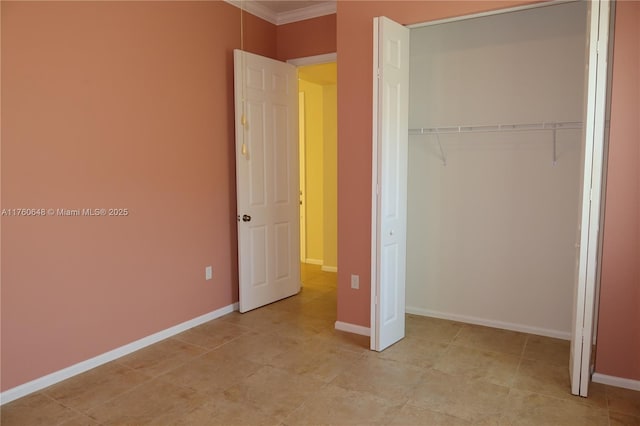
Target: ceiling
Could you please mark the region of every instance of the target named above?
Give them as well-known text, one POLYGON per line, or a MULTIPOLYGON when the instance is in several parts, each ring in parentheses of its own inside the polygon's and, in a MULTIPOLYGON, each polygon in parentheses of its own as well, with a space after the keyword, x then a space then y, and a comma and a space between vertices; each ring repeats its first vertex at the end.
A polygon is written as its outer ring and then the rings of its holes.
POLYGON ((331 3, 335 4, 335 1, 311 0, 304 1, 272 0, 253 0, 257 3, 260 4, 269 10, 277 14, 285 12, 289 12, 296 11, 307 8, 311 6, 316 6, 321 3, 331 3))
POLYGON ((335 0, 307 0, 303 1, 293 0, 224 0, 252 14, 276 25, 280 25, 304 20, 336 13, 337 4, 335 0))

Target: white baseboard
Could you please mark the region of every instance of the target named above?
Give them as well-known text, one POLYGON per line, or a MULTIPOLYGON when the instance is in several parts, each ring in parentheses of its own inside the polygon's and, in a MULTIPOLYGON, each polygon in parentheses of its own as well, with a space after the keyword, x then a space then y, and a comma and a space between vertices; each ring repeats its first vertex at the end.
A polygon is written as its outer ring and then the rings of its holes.
POLYGON ((370 336, 370 328, 345 322, 337 321, 335 323, 335 329, 338 330, 352 333, 366 336, 370 336))
POLYGON ((309 264, 318 265, 322 265, 324 260, 318 259, 307 258, 304 262, 304 263, 309 264))
POLYGON ((566 340, 570 340, 571 336, 571 332, 534 327, 521 324, 504 322, 500 321, 481 318, 437 311, 426 309, 407 306, 405 309, 406 313, 455 321, 509 330, 556 338, 566 340))
POLYGON ((179 324, 153 334, 102 354, 36 379, 0 393, 0 405, 7 403, 87 371, 153 344, 199 325, 215 319, 232 312, 238 310, 238 303, 234 303, 211 312, 179 324))
POLYGON ((607 375, 599 373, 594 373, 592 376, 592 381, 597 383, 638 391, 640 391, 640 380, 636 380, 607 375))
POLYGON ((335 266, 327 266, 323 265, 321 268, 322 271, 329 272, 337 272, 338 270, 339 269, 335 266))

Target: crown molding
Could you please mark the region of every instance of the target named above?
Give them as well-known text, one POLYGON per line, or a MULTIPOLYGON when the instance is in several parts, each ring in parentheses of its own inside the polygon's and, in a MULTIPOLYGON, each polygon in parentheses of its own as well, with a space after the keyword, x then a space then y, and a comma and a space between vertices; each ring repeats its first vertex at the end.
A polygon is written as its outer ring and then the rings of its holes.
POLYGON ((304 8, 280 13, 276 15, 276 25, 281 25, 305 20, 337 13, 337 7, 335 2, 328 2, 326 3, 321 3, 304 8))
POLYGON ((277 14, 268 9, 260 4, 252 1, 236 0, 223 0, 227 3, 230 4, 255 16, 271 23, 277 26, 277 14))
POLYGON ((243 10, 257 17, 267 21, 275 25, 281 25, 305 20, 336 13, 337 7, 335 2, 321 3, 304 8, 287 12, 275 13, 259 3, 249 0, 224 0, 225 2, 243 10))

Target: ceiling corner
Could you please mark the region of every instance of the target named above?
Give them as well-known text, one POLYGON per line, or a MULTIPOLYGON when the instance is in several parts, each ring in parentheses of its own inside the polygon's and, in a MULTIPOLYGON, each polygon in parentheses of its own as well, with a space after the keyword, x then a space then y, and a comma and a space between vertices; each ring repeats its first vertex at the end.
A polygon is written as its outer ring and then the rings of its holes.
POLYGON ((300 9, 290 10, 292 11, 281 12, 277 14, 276 23, 277 25, 281 25, 300 21, 337 13, 337 7, 336 2, 328 1, 300 9))
POLYGON ((236 0, 224 0, 225 2, 230 4, 255 16, 273 24, 278 26, 278 14, 272 11, 266 7, 259 3, 254 1, 236 0))

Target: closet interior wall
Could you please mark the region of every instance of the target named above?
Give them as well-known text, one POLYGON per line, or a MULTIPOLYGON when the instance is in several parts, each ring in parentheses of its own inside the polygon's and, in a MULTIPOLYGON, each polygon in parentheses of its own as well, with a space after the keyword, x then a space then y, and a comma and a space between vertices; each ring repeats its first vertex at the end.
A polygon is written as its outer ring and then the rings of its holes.
MULTIPOLYGON (((555 131, 555 165, 554 160, 554 131, 546 130, 425 134, 410 134, 408 175, 407 312, 453 319, 569 339, 571 326, 582 159, 582 132, 579 128, 555 131)), ((583 118, 584 79, 586 58, 586 2, 574 2, 411 29, 411 51, 409 129, 457 126, 490 126, 528 123, 581 122, 583 118)))

